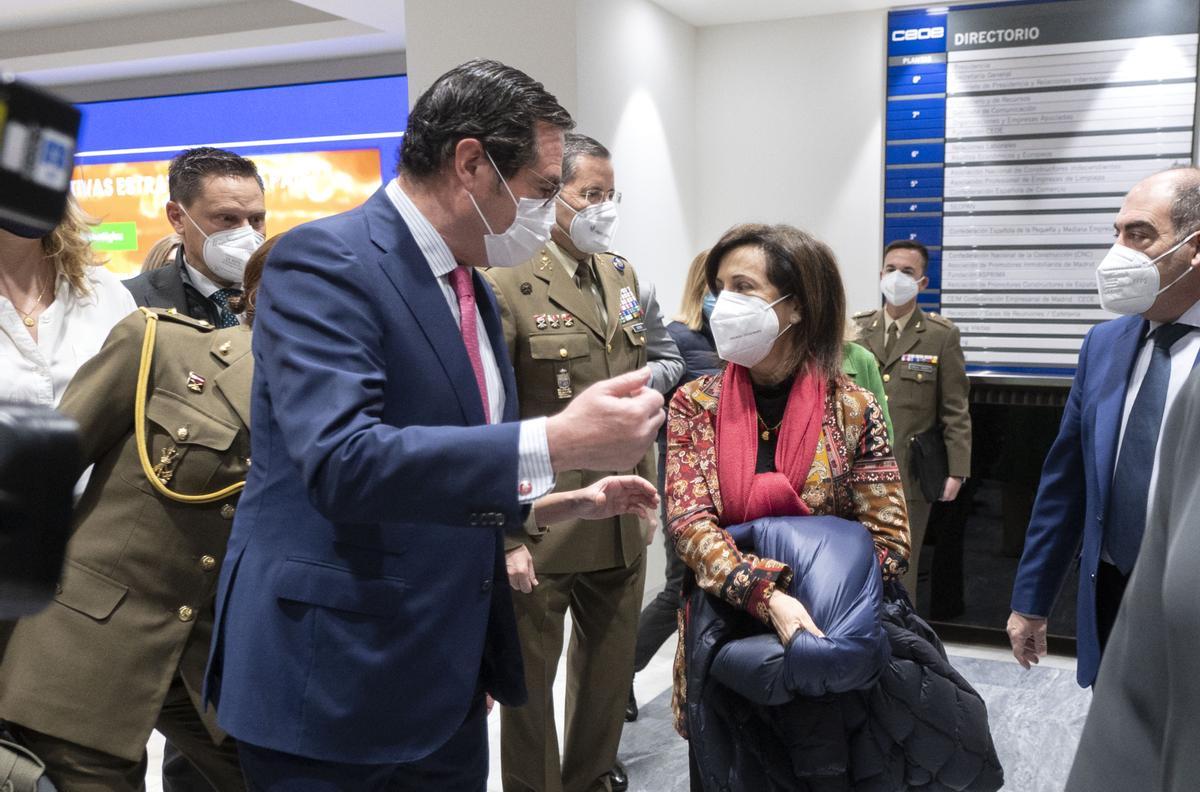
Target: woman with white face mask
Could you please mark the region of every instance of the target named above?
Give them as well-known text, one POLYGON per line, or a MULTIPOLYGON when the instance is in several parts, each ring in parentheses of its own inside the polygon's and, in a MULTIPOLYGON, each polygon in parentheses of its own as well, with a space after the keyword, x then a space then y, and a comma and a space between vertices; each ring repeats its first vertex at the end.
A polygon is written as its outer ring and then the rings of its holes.
MULTIPOLYGON (((886 426, 875 398, 842 375, 845 295, 834 257, 828 246, 792 226, 743 225, 730 229, 710 251, 705 265, 709 289, 718 297, 709 321, 718 353, 728 364, 719 375, 701 378, 680 388, 670 404, 666 468, 667 526, 680 556, 692 571, 684 589, 698 587, 775 630, 785 646, 798 630, 823 635, 802 604, 786 592, 794 574, 784 563, 740 551, 725 528, 765 517, 831 515, 858 521, 870 531, 885 580, 903 573, 909 549, 907 519, 898 469, 891 453, 886 426)), ((681 666, 676 672, 676 727, 687 736, 686 675, 681 666)))

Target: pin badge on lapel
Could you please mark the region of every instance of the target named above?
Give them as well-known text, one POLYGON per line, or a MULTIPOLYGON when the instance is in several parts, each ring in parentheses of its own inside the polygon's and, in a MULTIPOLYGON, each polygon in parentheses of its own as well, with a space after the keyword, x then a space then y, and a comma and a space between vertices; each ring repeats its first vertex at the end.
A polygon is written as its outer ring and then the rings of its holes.
POLYGON ((619 256, 614 256, 613 261, 614 268, 620 273, 624 273, 626 266, 626 261, 623 257, 619 256))
POLYGON ((546 330, 548 323, 548 317, 544 314, 537 314, 533 316, 535 325, 538 330, 546 330))
POLYGON ((524 282, 520 284, 520 292, 524 295, 530 295, 532 292, 532 285, 528 282, 524 282))
POLYGON ((197 374, 193 371, 189 371, 186 386, 188 390, 197 393, 202 393, 206 382, 205 378, 197 374))

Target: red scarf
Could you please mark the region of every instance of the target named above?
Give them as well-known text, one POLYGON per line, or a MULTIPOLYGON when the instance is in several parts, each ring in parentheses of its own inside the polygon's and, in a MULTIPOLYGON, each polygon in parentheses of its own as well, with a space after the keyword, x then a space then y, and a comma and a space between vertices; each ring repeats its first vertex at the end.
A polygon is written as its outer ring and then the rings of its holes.
POLYGON ((805 516, 812 513, 800 496, 812 466, 824 417, 824 379, 811 371, 796 376, 791 388, 778 436, 775 454, 775 472, 755 474, 759 438, 757 409, 748 368, 729 363, 724 371, 717 412, 716 441, 718 473, 723 505, 720 521, 723 526, 734 525, 769 516, 805 516))

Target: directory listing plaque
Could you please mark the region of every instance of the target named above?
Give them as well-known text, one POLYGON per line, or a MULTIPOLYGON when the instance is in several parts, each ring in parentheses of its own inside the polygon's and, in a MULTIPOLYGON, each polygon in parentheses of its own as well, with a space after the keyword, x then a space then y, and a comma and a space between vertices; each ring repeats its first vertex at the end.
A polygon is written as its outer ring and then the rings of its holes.
POLYGON ((930 289, 920 297, 923 309, 940 311, 959 326, 970 372, 1064 376, 1073 373, 1082 339, 1090 327, 1113 316, 1099 307, 1094 269, 1114 238, 1113 219, 1129 187, 1149 174, 1193 162, 1199 4, 1182 0, 1062 0, 896 11, 889 13, 885 174, 884 242, 914 238, 931 248, 930 289))

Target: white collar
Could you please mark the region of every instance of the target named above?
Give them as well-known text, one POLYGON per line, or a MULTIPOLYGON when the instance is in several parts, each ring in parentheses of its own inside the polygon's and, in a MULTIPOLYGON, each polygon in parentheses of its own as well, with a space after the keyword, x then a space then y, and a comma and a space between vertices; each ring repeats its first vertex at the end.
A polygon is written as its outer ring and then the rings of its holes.
POLYGON ((399 185, 398 179, 394 178, 385 185, 385 192, 407 226, 421 252, 424 256, 435 277, 440 278, 446 276, 459 265, 445 240, 432 224, 420 211, 399 185))
MULTIPOLYGON (((192 266, 188 262, 185 253, 182 257, 186 276, 189 283, 205 298, 210 298, 212 294, 226 287, 221 287, 192 266)), ((242 289, 241 284, 236 284, 227 288, 233 288, 242 289)))

